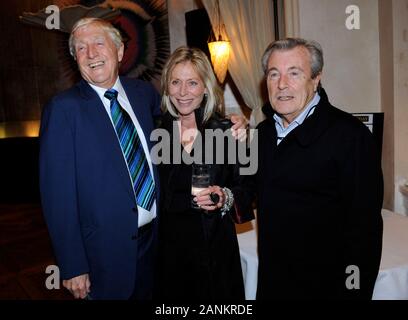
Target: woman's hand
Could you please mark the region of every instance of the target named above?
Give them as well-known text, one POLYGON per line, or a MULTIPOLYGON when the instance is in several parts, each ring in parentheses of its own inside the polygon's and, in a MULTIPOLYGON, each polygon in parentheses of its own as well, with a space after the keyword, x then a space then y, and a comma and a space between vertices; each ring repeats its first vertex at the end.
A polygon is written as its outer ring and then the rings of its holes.
POLYGON ((224 192, 222 191, 221 187, 217 186, 211 186, 207 188, 198 193, 194 200, 201 209, 209 211, 213 211, 219 209, 223 207, 226 199, 225 196, 224 192))

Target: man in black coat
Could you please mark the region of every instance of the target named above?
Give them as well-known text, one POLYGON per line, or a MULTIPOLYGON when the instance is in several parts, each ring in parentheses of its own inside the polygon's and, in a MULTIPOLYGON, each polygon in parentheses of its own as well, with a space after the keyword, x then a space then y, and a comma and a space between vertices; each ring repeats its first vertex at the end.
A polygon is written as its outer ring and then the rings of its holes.
POLYGON ((258 196, 258 242, 259 264, 257 299, 371 299, 381 259, 382 241, 382 221, 381 212, 383 197, 383 185, 380 155, 372 135, 365 125, 351 115, 332 106, 320 84, 323 62, 322 49, 318 43, 301 39, 285 39, 270 44, 263 55, 262 62, 266 77, 270 105, 264 106, 263 110, 267 119, 259 124, 259 163, 256 185, 258 196))

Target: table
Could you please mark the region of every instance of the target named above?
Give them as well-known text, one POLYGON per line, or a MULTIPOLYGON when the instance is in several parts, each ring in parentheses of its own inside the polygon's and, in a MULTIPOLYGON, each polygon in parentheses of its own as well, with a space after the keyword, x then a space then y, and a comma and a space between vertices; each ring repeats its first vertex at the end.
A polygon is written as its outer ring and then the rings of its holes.
POLYGON ((382 214, 384 223, 383 246, 382 256, 379 275, 378 275, 375 286, 373 296, 373 300, 408 300, 408 217, 397 214, 387 210, 383 210, 382 214))
MULTIPOLYGON (((408 218, 385 209, 382 209, 382 215, 384 224, 383 243, 383 248, 380 269, 376 282, 373 294, 373 300, 408 300, 408 218)), ((257 250, 256 231, 255 224, 254 223, 241 232, 238 229, 238 240, 240 248, 241 262, 245 285, 245 293, 247 301, 256 299, 257 275, 258 263, 257 250)))

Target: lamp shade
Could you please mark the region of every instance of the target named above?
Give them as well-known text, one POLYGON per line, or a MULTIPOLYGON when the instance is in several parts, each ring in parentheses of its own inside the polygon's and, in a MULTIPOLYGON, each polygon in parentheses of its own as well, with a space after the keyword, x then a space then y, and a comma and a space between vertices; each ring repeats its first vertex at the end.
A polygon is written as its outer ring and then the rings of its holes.
POLYGON ((223 83, 225 79, 228 67, 228 63, 230 52, 230 41, 215 41, 213 42, 209 42, 208 45, 211 57, 211 61, 214 68, 214 71, 220 83, 223 83))

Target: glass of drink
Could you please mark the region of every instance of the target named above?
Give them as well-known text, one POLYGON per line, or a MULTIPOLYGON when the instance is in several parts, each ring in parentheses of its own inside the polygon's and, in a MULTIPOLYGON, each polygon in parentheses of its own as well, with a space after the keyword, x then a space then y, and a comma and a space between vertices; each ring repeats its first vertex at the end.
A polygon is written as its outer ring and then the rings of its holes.
POLYGON ((192 167, 192 180, 191 201, 192 207, 196 209, 199 209, 198 205, 193 201, 193 198, 201 191, 210 186, 210 166, 205 164, 193 164, 192 167))

